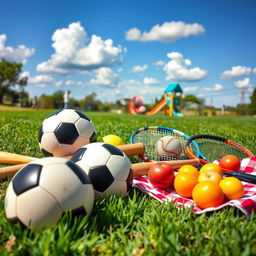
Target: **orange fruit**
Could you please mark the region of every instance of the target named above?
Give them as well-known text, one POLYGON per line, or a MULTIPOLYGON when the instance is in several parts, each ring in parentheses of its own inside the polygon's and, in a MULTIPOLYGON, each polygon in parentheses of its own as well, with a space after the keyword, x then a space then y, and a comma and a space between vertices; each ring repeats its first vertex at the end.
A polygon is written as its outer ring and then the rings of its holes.
POLYGON ((222 170, 220 166, 214 163, 207 163, 209 164, 205 164, 202 168, 201 166, 200 173, 200 174, 206 171, 214 171, 220 173, 222 177, 223 173, 222 170))
POLYGON ((185 165, 183 166, 179 169, 178 174, 184 174, 184 173, 194 177, 197 178, 198 178, 199 174, 199 172, 196 167, 195 167, 191 165, 185 165))
POLYGON ((198 180, 198 182, 209 181, 217 182, 219 185, 219 183, 222 179, 222 175, 218 172, 210 170, 207 170, 203 172, 199 175, 198 180))
POLYGON ((181 174, 178 173, 175 177, 174 182, 174 187, 176 192, 180 195, 186 197, 191 197, 193 189, 198 182, 196 178, 185 173, 181 174))
POLYGON ((192 194, 192 198, 197 205, 201 208, 215 207, 219 205, 223 202, 224 198, 224 194, 218 183, 210 181, 205 181, 197 184, 194 188, 192 194))
POLYGON ((229 200, 238 199, 242 197, 243 196, 244 188, 242 182, 238 179, 234 177, 229 177, 222 179, 220 183, 220 186, 223 191, 225 195, 229 200))

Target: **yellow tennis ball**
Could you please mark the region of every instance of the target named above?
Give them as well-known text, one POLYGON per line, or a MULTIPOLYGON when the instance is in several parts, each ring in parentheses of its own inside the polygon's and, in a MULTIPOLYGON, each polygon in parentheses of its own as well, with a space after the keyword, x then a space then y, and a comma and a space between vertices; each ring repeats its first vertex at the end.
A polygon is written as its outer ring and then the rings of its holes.
POLYGON ((122 145, 124 144, 122 139, 119 136, 115 135, 107 135, 103 137, 103 142, 110 144, 115 146, 122 145))
POLYGON ((177 158, 179 157, 182 151, 182 147, 180 142, 179 139, 176 138, 172 136, 164 136, 157 141, 155 147, 155 152, 159 157, 163 157, 167 156, 177 158))

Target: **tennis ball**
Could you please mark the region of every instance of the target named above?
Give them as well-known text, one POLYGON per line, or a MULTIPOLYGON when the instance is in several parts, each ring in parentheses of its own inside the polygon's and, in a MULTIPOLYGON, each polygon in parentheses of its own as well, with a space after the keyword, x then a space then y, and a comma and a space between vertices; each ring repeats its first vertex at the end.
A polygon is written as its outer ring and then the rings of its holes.
POLYGON ((124 144, 122 139, 119 136, 115 135, 107 135, 103 137, 103 142, 110 144, 115 146, 122 145, 124 144))
POLYGON ((180 141, 176 138, 172 136, 164 136, 157 141, 155 147, 155 152, 159 157, 163 157, 167 156, 177 158, 179 157, 182 151, 182 147, 180 141))

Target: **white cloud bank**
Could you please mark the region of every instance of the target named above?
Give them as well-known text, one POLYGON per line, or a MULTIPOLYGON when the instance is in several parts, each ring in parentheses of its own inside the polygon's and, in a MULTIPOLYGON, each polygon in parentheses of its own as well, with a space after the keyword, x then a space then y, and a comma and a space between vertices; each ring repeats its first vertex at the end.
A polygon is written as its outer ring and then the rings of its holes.
POLYGON ((192 62, 188 59, 184 59, 182 54, 178 52, 171 52, 166 55, 171 59, 164 67, 164 71, 166 72, 167 76, 166 75, 166 80, 177 81, 191 81, 189 82, 197 81, 201 80, 207 76, 207 71, 202 69, 198 67, 192 68, 188 68, 191 66, 192 62))
POLYGON ((104 86, 108 86, 112 87, 117 85, 119 81, 119 78, 117 74, 113 72, 113 70, 112 69, 103 67, 103 68, 98 69, 94 71, 95 75, 95 78, 91 79, 90 83, 93 85, 104 86))
POLYGON ((160 81, 156 80, 158 79, 147 77, 145 77, 143 81, 144 84, 147 85, 156 85, 160 84, 160 81))
POLYGON ((216 91, 214 92, 219 91, 220 91, 224 89, 222 85, 220 84, 215 84, 214 87, 209 88, 211 87, 206 87, 202 89, 205 91, 211 92, 216 91))
POLYGON ((146 65, 141 66, 141 65, 134 66, 132 69, 132 72, 136 72, 134 73, 139 72, 143 72, 148 69, 148 65, 144 64, 146 65))
POLYGON ((5 43, 7 39, 7 36, 4 34, 0 34, 0 59, 5 59, 9 61, 17 62, 19 63, 26 64, 27 60, 27 58, 31 57, 35 52, 35 49, 33 48, 27 48, 26 46, 22 45, 18 45, 17 49, 9 46, 6 46, 5 43))
POLYGON ((252 85, 250 81, 250 78, 246 78, 242 80, 239 80, 233 83, 237 86, 235 87, 239 88, 252 87, 252 85))
POLYGON ((104 40, 100 37, 96 35, 92 35, 89 39, 85 30, 81 25, 80 22, 69 24, 68 28, 57 29, 53 34, 52 39, 53 43, 52 46, 56 52, 51 55, 50 59, 37 65, 37 71, 42 72, 60 74, 68 74, 74 71, 89 71, 104 67, 110 67, 123 61, 123 55, 127 50, 120 45, 116 46, 113 45, 113 40, 110 39, 104 40))
POLYGON ((234 66, 230 69, 232 70, 227 70, 225 71, 220 75, 221 79, 225 79, 230 80, 234 79, 238 77, 245 76, 247 76, 254 73, 255 75, 256 73, 256 68, 252 69, 254 68, 243 66, 234 66))
POLYGON ((171 22, 165 22, 164 24, 160 25, 156 25, 151 28, 148 32, 143 32, 141 31, 137 28, 133 28, 125 32, 125 39, 131 41, 139 41, 143 42, 154 41, 158 41, 168 43, 173 42, 181 38, 203 34, 205 31, 204 27, 202 25, 195 23, 191 24, 187 24, 181 21, 173 21, 171 22))

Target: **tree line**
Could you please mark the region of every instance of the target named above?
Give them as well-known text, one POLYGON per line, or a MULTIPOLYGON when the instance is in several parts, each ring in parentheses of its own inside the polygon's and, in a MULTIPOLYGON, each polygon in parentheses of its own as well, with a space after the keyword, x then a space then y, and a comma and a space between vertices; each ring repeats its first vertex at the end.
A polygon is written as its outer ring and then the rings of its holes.
MULTIPOLYGON (((63 95, 64 91, 59 90, 50 95, 43 94, 40 96, 31 98, 28 92, 24 91, 28 81, 28 77, 21 77, 22 69, 22 63, 11 62, 4 59, 0 60, 0 104, 7 103, 13 105, 18 104, 23 107, 46 108, 63 108, 63 95)), ((114 108, 117 109, 121 109, 125 111, 128 99, 127 98, 125 104, 120 99, 113 103, 103 102, 97 99, 97 94, 93 92, 85 96, 84 99, 78 100, 71 97, 69 103, 70 107, 84 109, 82 110, 105 111, 109 111, 114 108)), ((226 111, 233 111, 241 115, 256 115, 256 90, 255 88, 250 98, 250 104, 239 104, 235 107, 224 106, 226 111)), ((194 95, 187 95, 182 98, 183 107, 192 106, 197 106, 198 111, 200 111, 207 106, 204 105, 204 99, 199 98, 194 95)), ((146 109, 152 109, 160 100, 156 98, 154 103, 146 105, 146 109)))

